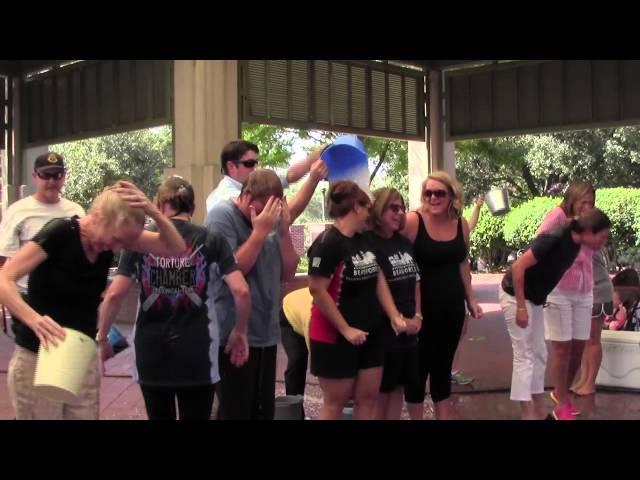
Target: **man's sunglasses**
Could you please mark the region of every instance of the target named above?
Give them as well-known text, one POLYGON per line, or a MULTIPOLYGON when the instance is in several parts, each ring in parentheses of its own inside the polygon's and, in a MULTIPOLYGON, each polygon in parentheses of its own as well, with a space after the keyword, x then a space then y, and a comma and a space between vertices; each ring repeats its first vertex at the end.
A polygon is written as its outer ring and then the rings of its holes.
POLYGON ((432 198, 430 197, 435 196, 437 198, 442 198, 446 197, 448 191, 444 190, 432 190, 426 189, 428 190, 425 190, 423 195, 427 198, 432 198))
POLYGON ((388 206, 388 210, 389 208, 394 214, 398 214, 399 212, 404 213, 405 213, 405 206, 393 204, 388 206))
POLYGON ((244 167, 248 168, 252 168, 258 164, 258 160, 243 160, 238 162, 239 163, 241 163, 244 167))
POLYGON ((58 171, 56 172, 36 172, 37 175, 40 179, 45 180, 53 179, 56 180, 60 180, 64 177, 65 173, 64 171, 58 171))

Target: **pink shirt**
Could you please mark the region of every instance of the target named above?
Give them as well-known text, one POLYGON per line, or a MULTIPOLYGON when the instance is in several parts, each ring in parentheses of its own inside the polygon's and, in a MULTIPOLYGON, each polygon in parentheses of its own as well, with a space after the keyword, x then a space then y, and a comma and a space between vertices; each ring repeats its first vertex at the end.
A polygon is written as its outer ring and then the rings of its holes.
MULTIPOLYGON (((556 287, 556 289, 563 291, 572 292, 593 293, 593 260, 594 250, 584 245, 582 245, 579 253, 575 261, 565 273, 556 287)), ((557 226, 566 225, 568 219, 561 207, 558 206, 551 210, 546 216, 536 233, 539 234, 550 230, 557 226)))
POLYGON ((608 317, 607 319, 609 322, 609 327, 608 325, 609 330, 620 330, 624 328, 626 324, 627 319, 627 315, 626 308, 621 305, 616 311, 614 317, 608 317))

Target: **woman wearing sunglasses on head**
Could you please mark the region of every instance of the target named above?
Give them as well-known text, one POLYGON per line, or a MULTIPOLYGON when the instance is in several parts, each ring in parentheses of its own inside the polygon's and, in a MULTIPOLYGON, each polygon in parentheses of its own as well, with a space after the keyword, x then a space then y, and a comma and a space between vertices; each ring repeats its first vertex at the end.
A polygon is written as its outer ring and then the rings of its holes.
POLYGON ((388 283, 395 304, 405 319, 407 327, 404 332, 398 332, 393 329, 391 322, 387 317, 383 323, 383 338, 385 345, 385 351, 382 382, 380 388, 377 418, 381 420, 400 420, 403 401, 403 393, 411 419, 423 419, 423 396, 420 384, 418 341, 417 335, 421 327, 422 319, 420 304, 419 268, 415 260, 412 246, 408 239, 399 233, 406 221, 404 199, 398 191, 392 188, 382 188, 373 192, 374 200, 369 219, 371 230, 366 235, 373 246, 376 257, 388 283))
POLYGON ((419 341, 422 394, 425 395, 426 379, 430 379, 430 391, 437 419, 452 419, 456 417, 450 398, 451 390, 451 368, 465 318, 465 300, 473 318, 481 318, 482 312, 471 287, 471 277, 468 257, 469 241, 469 228, 466 220, 461 217, 463 205, 463 193, 460 184, 444 171, 435 171, 422 184, 422 205, 420 209, 407 215, 407 223, 402 233, 413 243, 415 257, 420 268, 421 300, 423 323, 419 335, 419 341))

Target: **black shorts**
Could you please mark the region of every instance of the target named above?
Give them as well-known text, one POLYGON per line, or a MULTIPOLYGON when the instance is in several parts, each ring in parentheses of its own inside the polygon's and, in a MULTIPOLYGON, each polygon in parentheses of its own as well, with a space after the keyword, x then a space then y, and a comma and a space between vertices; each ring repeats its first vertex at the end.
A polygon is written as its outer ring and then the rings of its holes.
POLYGON ((359 346, 355 346, 348 342, 345 338, 338 334, 337 342, 333 344, 312 340, 310 342, 310 370, 312 374, 320 378, 339 379, 353 378, 357 376, 358 371, 382 366, 384 362, 384 344, 379 336, 369 337, 365 343, 359 346))
POLYGON ((609 316, 613 314, 613 302, 607 302, 605 303, 601 303, 593 304, 592 309, 592 318, 598 318, 601 316, 609 316))
POLYGON ((398 387, 403 387, 404 391, 405 401, 409 403, 421 403, 424 399, 424 385, 421 381, 420 368, 420 355, 417 343, 413 346, 400 348, 391 348, 386 350, 385 354, 383 376, 380 388, 380 392, 385 393, 391 393, 398 387))

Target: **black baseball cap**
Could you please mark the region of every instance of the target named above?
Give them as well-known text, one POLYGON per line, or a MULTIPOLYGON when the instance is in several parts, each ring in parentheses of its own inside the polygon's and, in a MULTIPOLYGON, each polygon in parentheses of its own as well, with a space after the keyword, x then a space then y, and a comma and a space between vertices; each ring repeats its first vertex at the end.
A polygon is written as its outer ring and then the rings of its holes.
POLYGON ((65 170, 63 157, 59 154, 54 152, 48 152, 45 154, 43 154, 37 157, 34 163, 34 170, 38 172, 49 171, 63 171, 65 170))

